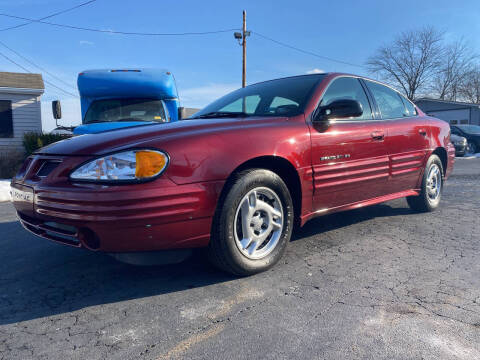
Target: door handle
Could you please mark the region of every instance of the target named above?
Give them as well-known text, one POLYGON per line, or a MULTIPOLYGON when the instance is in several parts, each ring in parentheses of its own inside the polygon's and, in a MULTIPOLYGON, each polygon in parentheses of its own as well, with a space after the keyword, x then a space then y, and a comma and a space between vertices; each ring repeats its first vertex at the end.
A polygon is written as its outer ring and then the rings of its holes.
POLYGON ((374 131, 371 133, 371 137, 375 140, 380 141, 384 139, 384 132, 382 131, 374 131))
POLYGON ((421 127, 418 131, 420 135, 421 134, 422 136, 426 136, 427 134, 427 133, 426 129, 422 128, 421 127))

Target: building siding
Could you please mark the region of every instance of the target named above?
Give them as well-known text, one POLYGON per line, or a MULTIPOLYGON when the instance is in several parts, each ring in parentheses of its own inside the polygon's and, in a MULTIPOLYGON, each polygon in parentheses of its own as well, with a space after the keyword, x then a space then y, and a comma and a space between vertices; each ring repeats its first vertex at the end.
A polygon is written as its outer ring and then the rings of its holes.
POLYGON ((27 132, 42 132, 41 117, 40 96, 31 94, 22 94, 0 93, 0 100, 10 100, 12 103, 13 136, 13 138, 0 138, 0 151, 23 151, 23 135, 27 132))
MULTIPOLYGON (((427 99, 420 99, 416 101, 416 105, 423 111, 428 114, 432 114, 432 116, 438 115, 440 118, 440 112, 445 112, 444 120, 448 121, 450 120, 448 112, 451 112, 452 115, 456 114, 458 110, 468 110, 470 115, 468 119, 470 125, 471 124, 480 125, 480 113, 479 104, 474 104, 454 102, 433 100, 427 99)), ((453 120, 460 120, 458 119, 452 119, 453 120)))

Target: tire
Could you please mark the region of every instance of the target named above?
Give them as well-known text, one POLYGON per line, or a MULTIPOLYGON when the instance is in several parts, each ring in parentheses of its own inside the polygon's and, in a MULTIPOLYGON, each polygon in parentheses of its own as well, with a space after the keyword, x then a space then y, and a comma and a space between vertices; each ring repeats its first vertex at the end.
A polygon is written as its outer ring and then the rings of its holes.
POLYGON ((437 155, 431 155, 427 162, 422 180, 421 191, 418 196, 411 196, 407 197, 408 204, 412 210, 419 212, 430 212, 435 210, 439 205, 443 189, 444 176, 443 167, 441 160, 437 155))
POLYGON ((473 141, 469 141, 467 147, 467 151, 469 154, 473 154, 477 153, 478 149, 477 150, 477 146, 473 141))
POLYGON ((218 268, 235 275, 246 276, 267 270, 277 263, 284 253, 291 236, 294 219, 294 209, 289 190, 281 178, 273 172, 265 169, 251 169, 238 173, 234 180, 228 184, 226 190, 219 201, 212 225, 211 238, 208 249, 209 258, 218 268))

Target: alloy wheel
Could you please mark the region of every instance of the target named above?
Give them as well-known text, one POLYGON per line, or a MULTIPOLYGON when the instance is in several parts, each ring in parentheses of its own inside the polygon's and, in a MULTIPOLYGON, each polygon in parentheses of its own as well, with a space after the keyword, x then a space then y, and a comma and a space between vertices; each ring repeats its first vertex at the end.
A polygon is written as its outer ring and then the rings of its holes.
POLYGON ((271 189, 264 187, 258 187, 249 191, 241 200, 237 208, 235 216, 235 227, 234 232, 236 245, 243 255, 250 259, 260 259, 265 257, 273 251, 279 242, 282 234, 284 223, 284 213, 281 201, 276 193, 271 189))
POLYGON ((430 168, 427 176, 427 180, 426 187, 428 199, 431 202, 435 202, 438 198, 440 194, 442 185, 442 176, 440 168, 437 164, 433 164, 430 168))

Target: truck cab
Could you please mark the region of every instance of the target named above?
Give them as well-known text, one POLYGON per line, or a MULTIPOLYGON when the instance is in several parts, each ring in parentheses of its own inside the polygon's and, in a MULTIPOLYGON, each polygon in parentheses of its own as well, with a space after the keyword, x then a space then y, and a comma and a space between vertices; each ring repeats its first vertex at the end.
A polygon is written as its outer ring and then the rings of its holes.
POLYGON ((81 100, 82 124, 73 130, 74 135, 96 133, 125 127, 140 126, 147 124, 170 122, 179 120, 180 116, 179 100, 174 75, 167 70, 161 69, 101 69, 99 70, 87 70, 79 73, 77 82, 81 100))

